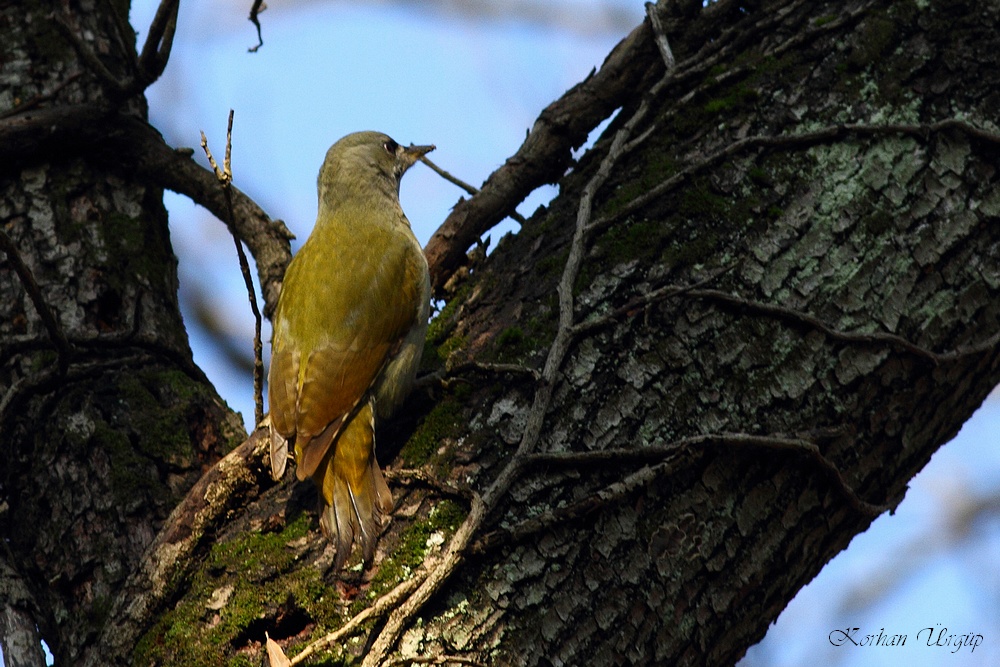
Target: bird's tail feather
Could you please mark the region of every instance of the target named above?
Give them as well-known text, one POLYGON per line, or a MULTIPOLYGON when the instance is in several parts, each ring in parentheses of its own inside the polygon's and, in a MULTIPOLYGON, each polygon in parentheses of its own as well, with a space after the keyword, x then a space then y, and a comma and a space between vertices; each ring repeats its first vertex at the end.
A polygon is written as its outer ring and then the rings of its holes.
POLYGON ((366 562, 372 557, 382 525, 382 517, 390 513, 393 506, 391 494, 375 458, 374 447, 374 409, 369 401, 362 407, 341 432, 325 465, 321 465, 317 472, 325 506, 321 512, 320 525, 326 537, 337 544, 335 568, 340 569, 350 556, 354 541, 360 541, 366 562))

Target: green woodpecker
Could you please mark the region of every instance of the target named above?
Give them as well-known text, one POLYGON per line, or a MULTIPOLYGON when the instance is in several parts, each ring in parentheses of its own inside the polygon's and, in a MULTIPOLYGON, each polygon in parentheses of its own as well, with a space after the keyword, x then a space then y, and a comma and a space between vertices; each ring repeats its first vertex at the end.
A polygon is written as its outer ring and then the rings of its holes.
POLYGON ((335 568, 341 568, 351 553, 353 541, 360 541, 366 562, 372 556, 383 518, 394 507, 391 494, 377 463, 374 450, 376 417, 386 417, 405 399, 419 363, 429 315, 430 287, 427 261, 398 200, 399 184, 403 173, 434 146, 400 146, 385 134, 361 131, 342 138, 329 149, 318 178, 319 213, 312 233, 287 268, 273 321, 272 356, 268 375, 272 474, 277 481, 284 474, 289 442, 293 442, 298 480, 310 477, 321 492, 320 526, 324 534, 337 545, 335 568))

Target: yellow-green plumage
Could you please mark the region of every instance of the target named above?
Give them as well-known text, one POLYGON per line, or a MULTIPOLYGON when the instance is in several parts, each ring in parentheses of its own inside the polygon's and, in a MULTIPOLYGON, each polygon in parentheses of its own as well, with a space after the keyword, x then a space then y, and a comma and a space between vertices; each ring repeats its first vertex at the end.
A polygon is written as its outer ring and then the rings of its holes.
POLYGON ((345 137, 330 148, 319 176, 319 212, 313 232, 291 262, 285 276, 274 319, 269 385, 272 473, 278 480, 284 473, 288 442, 293 442, 299 480, 310 476, 320 489, 324 506, 320 523, 326 535, 337 542, 337 567, 347 560, 354 539, 361 541, 366 560, 372 554, 382 516, 392 510, 392 498, 374 456, 374 417, 390 415, 408 391, 419 362, 429 310, 430 286, 426 260, 398 201, 399 178, 431 146, 403 148, 384 134, 363 131, 345 137))

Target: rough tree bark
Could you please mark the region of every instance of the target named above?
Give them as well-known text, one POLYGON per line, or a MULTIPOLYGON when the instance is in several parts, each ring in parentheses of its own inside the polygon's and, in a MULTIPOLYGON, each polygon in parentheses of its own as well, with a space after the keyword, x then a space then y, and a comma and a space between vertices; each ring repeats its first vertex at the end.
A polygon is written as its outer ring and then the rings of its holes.
MULTIPOLYGON (((1000 381, 1000 250, 997 106, 1000 2, 775 1, 721 2, 700 10, 697 2, 667 4, 623 41, 600 71, 544 111, 521 150, 448 220, 427 249, 448 304, 430 328, 425 381, 401 418, 383 428, 380 460, 390 462, 398 506, 371 568, 332 574, 330 549, 319 534, 307 485, 269 484, 259 433, 212 466, 240 435, 230 415, 192 364, 176 305, 176 280, 159 187, 208 198, 203 171, 168 151, 144 125, 142 101, 103 84, 65 35, 9 9, 0 12, 0 32, 16 37, 2 73, 21 87, 5 98, 0 136, 6 136, 0 216, 13 245, 0 266, 2 482, 0 584, 5 621, 24 629, 32 618, 62 664, 258 664, 266 632, 299 661, 384 663, 447 655, 474 664, 731 664, 759 639, 790 598, 879 514, 899 504, 909 481, 1000 381), (484 260, 461 267, 467 245, 542 181, 558 180, 561 194, 484 260), (113 114, 118 165, 82 126, 54 146, 22 106, 34 99, 39 112, 113 114), (569 155, 599 120, 620 106, 615 122, 577 164, 569 155), (668 71, 656 35, 667 38, 677 62, 668 71), (125 150, 143 137, 161 152, 125 150)), ((288 245, 282 227, 241 199, 247 213, 234 226, 256 257, 269 304, 288 245)), ((110 69, 136 59, 108 3, 82 17, 96 43, 84 43, 110 69)))

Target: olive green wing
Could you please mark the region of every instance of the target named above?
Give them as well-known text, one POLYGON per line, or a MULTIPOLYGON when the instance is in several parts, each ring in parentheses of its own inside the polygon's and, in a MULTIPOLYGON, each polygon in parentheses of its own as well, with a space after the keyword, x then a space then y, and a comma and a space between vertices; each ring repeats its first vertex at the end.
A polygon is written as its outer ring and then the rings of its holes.
POLYGON ((362 228, 349 245, 333 243, 314 233, 296 256, 288 270, 276 313, 269 390, 273 427, 286 438, 294 437, 299 479, 313 475, 324 458, 342 425, 363 398, 422 312, 420 281, 412 278, 426 267, 418 246, 410 243, 395 243, 365 234, 362 228))

